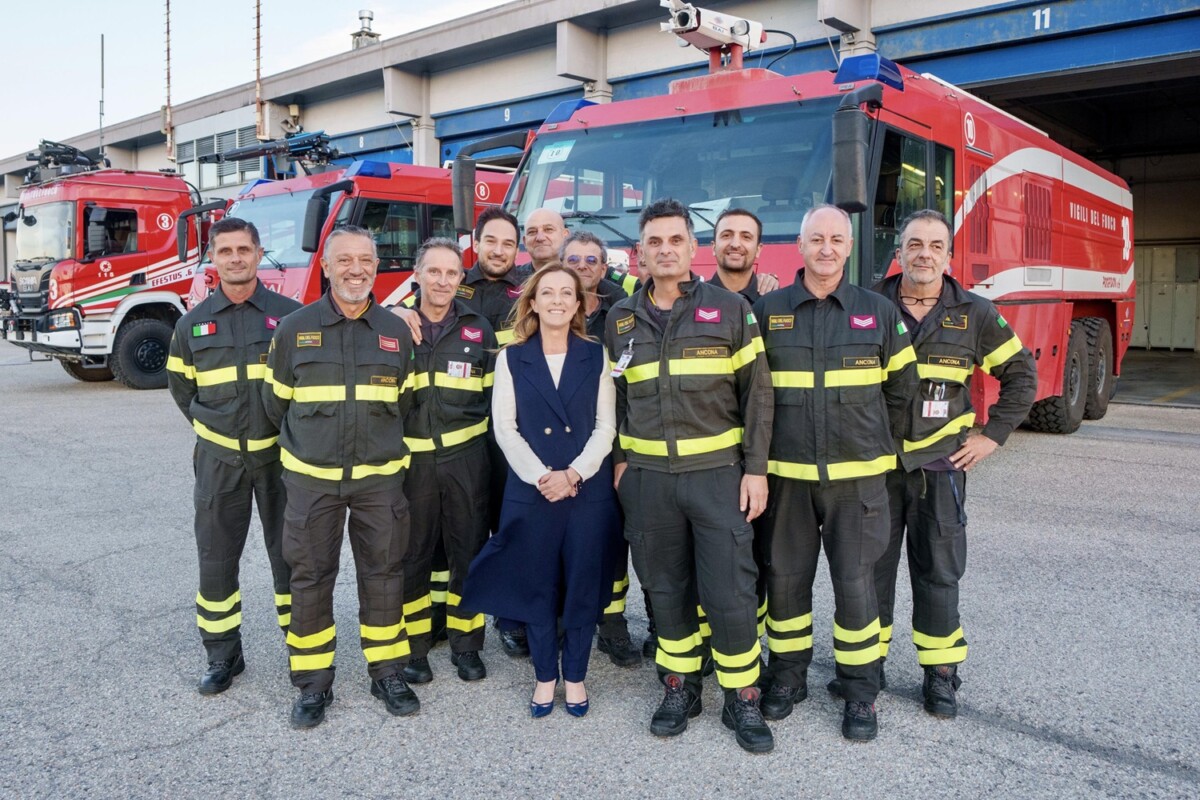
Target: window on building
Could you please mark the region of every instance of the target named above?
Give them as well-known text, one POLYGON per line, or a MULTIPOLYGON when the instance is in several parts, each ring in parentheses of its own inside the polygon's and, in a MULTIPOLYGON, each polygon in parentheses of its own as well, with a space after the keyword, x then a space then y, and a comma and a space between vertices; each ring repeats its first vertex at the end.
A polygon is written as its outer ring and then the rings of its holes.
POLYGON ((257 142, 254 125, 223 132, 213 135, 176 143, 176 166, 184 177, 202 190, 242 184, 261 177, 261 163, 258 157, 215 163, 201 163, 201 157, 227 152, 257 142))

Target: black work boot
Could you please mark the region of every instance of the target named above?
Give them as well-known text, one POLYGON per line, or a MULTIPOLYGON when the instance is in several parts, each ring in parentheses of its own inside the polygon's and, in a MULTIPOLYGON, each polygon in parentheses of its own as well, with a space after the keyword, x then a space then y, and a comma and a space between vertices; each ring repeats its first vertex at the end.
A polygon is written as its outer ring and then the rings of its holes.
POLYGON ((668 674, 665 679, 665 696, 652 718, 650 728, 652 734, 664 737, 679 735, 686 730, 690 718, 698 717, 702 710, 702 703, 699 695, 692 692, 687 688, 681 676, 674 674, 668 674))
POLYGON ((805 700, 808 696, 807 681, 803 679, 799 687, 788 686, 778 682, 773 682, 761 696, 759 706, 764 718, 771 721, 776 721, 784 719, 792 713, 795 703, 805 700))
POLYGON ((951 719, 957 716, 956 690, 961 686, 961 680, 957 675, 956 665, 943 665, 939 666, 926 667, 922 691, 924 699, 924 709, 929 713, 940 718, 951 719))
POLYGON ((304 693, 295 701, 291 711, 290 718, 291 726, 299 728, 311 728, 320 724, 324 720, 326 707, 332 703, 334 698, 332 688, 321 692, 304 693))
POLYGON ((416 713, 420 710, 420 704, 416 695, 408 685, 400 674, 393 674, 371 682, 371 694, 382 700, 389 713, 396 716, 406 716, 416 713))
POLYGON ((854 741, 869 741, 875 738, 877 734, 877 717, 874 704, 863 701, 846 701, 844 709, 842 727, 842 734, 844 738, 854 741))
MULTIPOLYGON (((843 696, 841 684, 839 678, 835 678, 829 681, 826 687, 830 694, 840 698, 843 696)), ((881 691, 887 688, 887 682, 883 663, 880 663, 879 686, 881 691)))
POLYGON ((502 646, 508 656, 516 658, 524 658, 530 655, 526 631, 524 627, 508 630, 496 629, 502 646))
POLYGON ((597 649, 601 652, 607 654, 614 665, 621 667, 634 667, 640 665, 642 657, 627 635, 609 638, 600 635, 597 639, 597 649))
POLYGON ((726 727, 734 731, 737 742, 744 750, 754 753, 770 752, 774 746, 773 734, 764 719, 759 707, 760 692, 757 687, 751 686, 727 692, 722 714, 722 721, 726 727))
POLYGON ((433 679, 433 672, 427 656, 410 658, 409 663, 402 669, 402 674, 406 682, 416 684, 430 683, 433 679))
POLYGON ((648 629, 647 637, 642 646, 642 654, 643 658, 652 660, 656 658, 657 648, 657 634, 655 626, 651 625, 648 629))
POLYGON ((460 679, 468 682, 481 680, 487 677, 487 671, 478 651, 471 650, 460 653, 451 653, 451 663, 457 667, 457 673, 460 679))
POLYGON ((232 659, 211 661, 208 665, 207 670, 200 680, 197 689, 199 693, 207 695, 218 694, 227 690, 231 685, 234 676, 239 675, 245 670, 245 663, 242 653, 238 652, 232 659))

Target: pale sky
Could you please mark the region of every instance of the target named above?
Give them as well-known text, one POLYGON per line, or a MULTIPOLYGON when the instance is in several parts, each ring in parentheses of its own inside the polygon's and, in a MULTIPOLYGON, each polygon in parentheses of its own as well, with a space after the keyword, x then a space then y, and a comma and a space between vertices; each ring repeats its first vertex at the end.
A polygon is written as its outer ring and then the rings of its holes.
MULTIPOLYGON (((63 140, 98 128, 100 81, 100 34, 105 37, 105 126, 157 111, 165 102, 165 0, 53 0, 49 3, 0 1, 0 27, 5 33, 0 59, 5 77, 0 86, 0 159, 34 149, 40 139, 63 140)), ((386 39, 503 4, 507 0, 262 0, 262 73, 264 77, 351 49, 350 34, 359 28, 358 9, 374 11, 373 29, 386 39)), ((254 0, 174 0, 171 5, 172 104, 177 104, 254 80, 254 0)))

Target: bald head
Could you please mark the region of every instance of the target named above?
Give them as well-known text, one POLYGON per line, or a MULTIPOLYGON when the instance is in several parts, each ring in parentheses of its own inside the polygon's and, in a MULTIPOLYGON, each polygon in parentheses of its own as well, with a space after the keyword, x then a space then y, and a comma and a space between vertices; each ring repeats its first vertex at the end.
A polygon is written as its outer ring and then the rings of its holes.
POLYGON ((558 258, 559 250, 566 238, 566 230, 564 220, 558 212, 547 208, 539 208, 531 213, 526 220, 524 231, 524 245, 532 260, 535 270, 558 258))

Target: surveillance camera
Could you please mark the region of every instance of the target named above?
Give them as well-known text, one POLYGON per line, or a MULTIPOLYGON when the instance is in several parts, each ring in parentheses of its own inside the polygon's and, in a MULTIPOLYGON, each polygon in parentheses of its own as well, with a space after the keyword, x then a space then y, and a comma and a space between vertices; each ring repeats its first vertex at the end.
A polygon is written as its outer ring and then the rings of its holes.
POLYGON ((745 53, 755 49, 764 41, 763 24, 727 14, 723 14, 695 6, 682 0, 660 0, 660 5, 669 9, 670 22, 660 23, 661 30, 671 33, 701 50, 710 50, 735 45, 740 46, 745 53))

